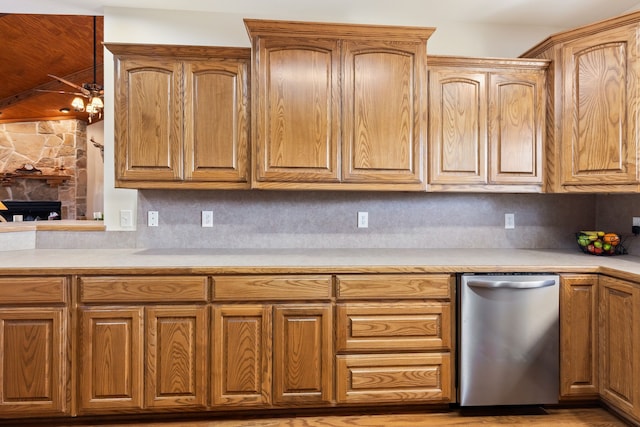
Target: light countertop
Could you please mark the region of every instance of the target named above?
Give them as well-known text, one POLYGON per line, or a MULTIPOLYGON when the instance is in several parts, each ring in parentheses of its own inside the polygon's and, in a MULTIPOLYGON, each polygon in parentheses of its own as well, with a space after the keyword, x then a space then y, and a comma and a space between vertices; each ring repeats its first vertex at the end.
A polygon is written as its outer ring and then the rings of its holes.
POLYGON ((0 252, 0 271, 6 274, 48 273, 79 274, 92 272, 100 274, 113 273, 124 274, 128 272, 178 274, 282 273, 338 273, 387 272, 439 272, 446 273, 469 272, 532 272, 617 273, 621 277, 640 281, 640 257, 628 255, 614 256, 596 256, 583 254, 575 250, 481 249, 93 249, 28 249, 0 252))

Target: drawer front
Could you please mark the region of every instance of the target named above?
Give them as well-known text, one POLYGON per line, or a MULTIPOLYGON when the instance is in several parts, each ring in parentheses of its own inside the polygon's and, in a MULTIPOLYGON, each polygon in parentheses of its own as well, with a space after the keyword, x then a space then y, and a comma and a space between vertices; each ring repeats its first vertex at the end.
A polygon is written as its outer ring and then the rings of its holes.
POLYGON ((443 350, 449 350, 451 346, 451 337, 452 331, 450 302, 434 302, 430 303, 396 304, 390 303, 359 303, 337 304, 337 351, 369 351, 373 350, 392 351, 399 349, 410 351, 443 350))
POLYGON ((64 303, 67 301, 66 294, 67 277, 2 277, 0 280, 0 304, 22 304, 45 303, 64 303))
POLYGON ((308 299, 321 299, 326 300, 331 298, 332 277, 328 275, 299 275, 277 276, 263 275, 265 276, 233 276, 213 277, 214 300, 225 301, 293 300, 308 299))
POLYGON ((411 401, 418 401, 440 403, 451 402, 452 394, 452 376, 450 354, 446 353, 425 354, 421 353, 411 353, 407 354, 363 355, 337 355, 336 361, 337 403, 372 403, 377 402, 394 403, 405 403, 411 401))
POLYGON ((451 294, 455 280, 454 276, 446 274, 393 274, 389 275, 376 274, 372 275, 337 275, 337 299, 422 299, 426 298, 451 299, 451 294))
POLYGON ((145 302, 207 302, 208 276, 96 276, 94 277, 80 277, 80 301, 86 303, 107 303, 111 302, 118 303, 145 302))

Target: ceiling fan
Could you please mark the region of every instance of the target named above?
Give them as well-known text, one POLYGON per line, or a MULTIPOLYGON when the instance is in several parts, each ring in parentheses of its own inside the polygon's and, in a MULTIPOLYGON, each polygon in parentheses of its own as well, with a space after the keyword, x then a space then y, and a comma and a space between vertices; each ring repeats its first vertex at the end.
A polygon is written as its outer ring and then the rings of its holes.
POLYGON ((37 89, 41 92, 50 92, 54 93, 76 95, 71 104, 75 111, 80 112, 86 111, 89 115, 90 124, 95 114, 100 118, 102 117, 102 110, 104 106, 103 100, 104 96, 104 88, 97 83, 96 44, 97 40, 96 31, 96 16, 93 16, 93 83, 83 83, 79 85, 60 77, 50 74, 48 76, 77 90, 77 92, 60 91, 37 89), (86 105, 82 98, 88 99, 86 105))

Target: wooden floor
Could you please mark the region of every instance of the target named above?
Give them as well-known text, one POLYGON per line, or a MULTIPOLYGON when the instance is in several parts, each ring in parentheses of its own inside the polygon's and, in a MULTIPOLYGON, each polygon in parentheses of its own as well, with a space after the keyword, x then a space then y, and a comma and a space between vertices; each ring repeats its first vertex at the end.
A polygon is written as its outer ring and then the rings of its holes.
MULTIPOLYGON (((605 409, 595 407, 593 408, 547 409, 546 414, 526 415, 516 415, 510 414, 494 415, 462 414, 458 411, 452 411, 445 413, 414 412, 389 415, 348 415, 330 416, 326 415, 287 417, 276 417, 233 419, 189 420, 168 420, 164 422, 159 421, 150 423, 129 423, 111 424, 102 422, 93 424, 67 424, 76 427, 82 426, 111 427, 256 427, 412 427, 435 426, 543 426, 547 427, 556 426, 568 427, 587 426, 624 426, 628 425, 605 409)), ((48 424, 49 427, 57 424, 48 424)))

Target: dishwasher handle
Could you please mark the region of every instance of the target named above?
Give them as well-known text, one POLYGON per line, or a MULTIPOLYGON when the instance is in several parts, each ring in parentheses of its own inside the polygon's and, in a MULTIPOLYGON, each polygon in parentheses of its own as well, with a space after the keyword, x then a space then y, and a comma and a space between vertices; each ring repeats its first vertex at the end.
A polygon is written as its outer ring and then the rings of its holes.
POLYGON ((522 281, 496 280, 489 280, 473 279, 466 282, 469 287, 496 289, 528 289, 541 288, 555 285, 557 281, 553 279, 541 280, 522 281))

